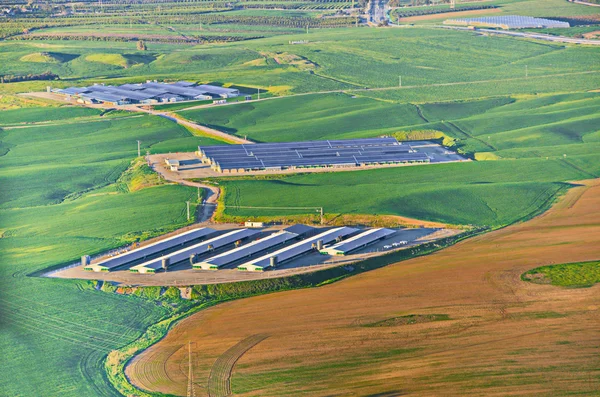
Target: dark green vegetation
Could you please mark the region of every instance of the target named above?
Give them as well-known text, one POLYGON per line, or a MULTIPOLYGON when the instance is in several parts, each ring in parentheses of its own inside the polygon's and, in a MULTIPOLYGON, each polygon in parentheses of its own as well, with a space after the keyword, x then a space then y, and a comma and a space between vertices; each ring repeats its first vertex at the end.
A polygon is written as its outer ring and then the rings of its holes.
POLYGON ((63 108, 25 109, 0 112, 0 135, 2 143, 0 184, 2 188, 0 204, 0 262, 2 330, 0 344, 4 357, 2 372, 12 374, 1 378, 0 387, 3 395, 119 396, 108 383, 103 370, 103 360, 107 353, 135 340, 152 324, 185 308, 166 304, 173 294, 161 296, 158 305, 142 297, 114 295, 95 290, 90 282, 32 277, 26 275, 58 264, 77 260, 82 254, 94 254, 169 231, 186 224, 185 200, 195 200, 196 190, 174 185, 162 185, 129 192, 141 187, 135 182, 145 173, 142 166, 116 182, 136 155, 137 139, 141 139, 143 151, 162 147, 188 151, 200 142, 211 142, 205 139, 193 137, 184 129, 162 118, 115 113, 99 116, 100 111, 77 108, 63 108), (50 120, 47 124, 19 124, 25 121, 38 122, 50 120))
POLYGON ((592 261, 594 262, 572 263, 544 266, 533 269, 525 273, 521 276, 522 280, 542 284, 548 284, 565 287, 578 288, 590 287, 596 283, 600 282, 600 261, 592 261))

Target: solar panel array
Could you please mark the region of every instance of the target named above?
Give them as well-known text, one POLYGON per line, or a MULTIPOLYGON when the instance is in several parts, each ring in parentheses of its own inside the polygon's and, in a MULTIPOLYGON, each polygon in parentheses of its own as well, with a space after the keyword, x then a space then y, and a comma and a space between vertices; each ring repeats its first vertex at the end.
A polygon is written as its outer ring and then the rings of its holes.
POLYGON ((182 233, 127 252, 101 261, 86 267, 86 270, 102 271, 106 270, 110 270, 160 252, 197 239, 216 233, 216 230, 208 228, 199 228, 182 233))
POLYGON ((336 166, 358 166, 363 165, 414 162, 428 162, 429 158, 426 154, 417 152, 408 145, 399 143, 395 138, 367 138, 361 139, 314 141, 273 143, 263 143, 247 145, 230 145, 202 146, 198 147, 198 152, 202 160, 206 163, 210 163, 213 169, 221 172, 235 170, 254 170, 336 166))
POLYGON ((396 233, 396 231, 383 228, 379 228, 375 229, 370 229, 339 243, 321 250, 322 253, 331 254, 344 253, 342 254, 348 253, 396 233))
POLYGON ((510 16, 494 16, 474 18, 469 18, 451 19, 446 22, 450 23, 473 24, 481 24, 491 26, 514 28, 516 29, 523 28, 566 28, 570 27, 570 23, 542 18, 537 18, 525 16, 508 15, 510 16))
POLYGON ((277 263, 281 263, 307 253, 312 249, 313 245, 317 243, 321 239, 324 245, 341 237, 345 237, 356 232, 357 229, 349 227, 338 227, 340 228, 335 228, 306 239, 294 244, 269 254, 260 257, 245 263, 238 266, 238 270, 265 270, 271 266, 271 257, 277 257, 277 263))
POLYGON ((162 258, 169 258, 171 265, 187 259, 194 254, 202 254, 225 246, 231 244, 239 240, 250 237, 259 233, 257 230, 245 229, 240 229, 232 231, 211 239, 202 242, 183 249, 146 262, 132 267, 130 270, 134 272, 142 272, 149 269, 152 270, 159 270, 162 266, 162 258))
POLYGON ((281 232, 274 233, 264 238, 213 257, 207 259, 203 261, 193 265, 193 269, 203 269, 205 270, 216 269, 257 253, 285 243, 298 237, 298 234, 283 231, 281 232))
POLYGON ((91 99, 102 102, 126 102, 137 103, 152 100, 173 101, 196 99, 209 99, 213 97, 227 97, 239 95, 240 90, 209 85, 196 85, 190 82, 181 81, 176 83, 166 83, 150 82, 138 84, 124 84, 119 86, 105 85, 98 84, 86 87, 71 87, 57 90, 56 92, 68 95, 78 95, 82 98, 91 99))

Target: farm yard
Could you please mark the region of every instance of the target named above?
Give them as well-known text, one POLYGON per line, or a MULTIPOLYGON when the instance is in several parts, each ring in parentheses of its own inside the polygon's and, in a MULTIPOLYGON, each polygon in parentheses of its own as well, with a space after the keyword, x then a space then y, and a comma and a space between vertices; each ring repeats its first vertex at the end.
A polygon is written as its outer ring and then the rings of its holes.
MULTIPOLYGON (((127 371, 134 384, 150 391, 186 395, 188 330, 196 332, 193 356, 197 395, 208 383, 211 366, 221 357, 209 387, 217 393, 230 390, 237 395, 303 395, 407 393, 464 395, 470 390, 501 394, 524 392, 537 395, 597 394, 598 340, 593 321, 598 304, 595 266, 599 258, 596 214, 600 168, 599 102, 600 76, 598 48, 438 29, 434 18, 401 28, 354 27, 362 2, 203 2, 140 4, 105 1, 102 10, 97 2, 38 7, 34 12, 0 17, 0 292, 2 322, 0 348, 5 356, 0 394, 12 397, 35 395, 88 396, 151 395, 130 385, 124 375, 125 361, 162 338, 173 322, 201 310, 172 329, 164 340, 136 358, 127 371), (342 278, 374 268, 359 264, 282 278, 177 288, 40 277, 47 270, 192 225, 204 197, 193 187, 166 181, 147 165, 143 155, 194 151, 199 146, 225 142, 166 118, 130 109, 88 108, 50 99, 45 88, 145 82, 150 79, 207 83, 248 90, 253 100, 216 106, 211 103, 180 103, 155 109, 234 135, 262 142, 392 136, 402 139, 434 139, 474 160, 469 162, 348 172, 212 179, 221 192, 216 220, 238 222, 252 219, 318 222, 315 214, 300 210, 246 209, 241 206, 324 207, 327 222, 367 223, 406 221, 414 226, 437 222, 458 227, 468 235, 501 228, 446 248, 457 240, 402 255, 381 256, 375 267, 387 267, 338 282, 342 278), (236 302, 223 302, 252 295, 302 288, 236 302), (186 201, 191 201, 191 221, 186 218, 186 201), (569 284, 588 288, 562 288, 569 284)), ((525 15, 566 19, 582 23, 559 34, 576 35, 595 31, 598 9, 559 0, 493 0, 482 15, 525 15)))

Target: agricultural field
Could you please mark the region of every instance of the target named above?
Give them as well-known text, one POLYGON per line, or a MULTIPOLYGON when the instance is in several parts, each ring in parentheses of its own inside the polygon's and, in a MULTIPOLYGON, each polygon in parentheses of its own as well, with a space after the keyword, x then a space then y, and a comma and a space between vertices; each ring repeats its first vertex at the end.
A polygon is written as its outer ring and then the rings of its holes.
POLYGON ((600 281, 600 262, 596 261, 591 262, 573 263, 544 266, 530 270, 522 275, 523 280, 541 284, 549 284, 572 288, 586 288, 592 286, 600 281))
POLYGON ((0 136, 2 141, 0 183, 2 187, 0 210, 0 270, 3 329, 0 335, 0 345, 5 357, 1 370, 12 375, 0 381, 1 395, 39 395, 45 389, 49 395, 78 396, 117 396, 104 375, 103 363, 107 353, 135 340, 151 325, 178 309, 136 297, 126 297, 95 290, 92 282, 28 277, 31 273, 78 259, 83 254, 93 254, 169 231, 186 224, 185 201, 196 198, 195 189, 158 182, 137 166, 126 172, 137 151, 137 139, 142 140, 142 150, 190 150, 200 142, 210 145, 211 139, 195 137, 185 130, 164 119, 117 112, 100 116, 100 110, 68 107, 39 108, 0 111, 0 136))
POLYGON ((387 103, 340 94, 306 96, 210 109, 183 111, 183 115, 215 128, 261 141, 278 141, 367 137, 402 133, 410 135, 411 131, 438 131, 451 139, 459 151, 480 160, 490 159, 497 160, 339 173, 311 174, 262 178, 220 178, 219 183, 227 192, 224 202, 227 207, 225 214, 240 216, 271 216, 298 215, 298 211, 235 209, 238 205, 269 207, 270 197, 277 197, 279 207, 307 207, 322 206, 332 214, 356 214, 398 215, 446 223, 498 227, 529 216, 544 207, 566 189, 566 182, 600 176, 600 143, 598 135, 600 97, 598 93, 579 92, 570 94, 506 97, 460 102, 427 103, 418 105, 387 103))
POLYGON ((544 396, 569 395, 596 395, 600 389, 597 368, 600 363, 597 331, 598 287, 571 289, 520 281, 521 274, 542 264, 598 260, 600 240, 600 214, 594 210, 600 206, 600 184, 595 180, 573 189, 553 208, 543 216, 466 241, 434 254, 398 263, 319 288, 266 295, 228 303, 198 313, 181 322, 161 341, 136 358, 127 371, 133 382, 142 388, 185 396, 188 365, 187 341, 193 341, 194 378, 198 386, 211 385, 209 374, 221 374, 228 358, 240 356, 228 379, 234 395, 289 396, 327 396, 333 392, 345 395, 459 395, 526 394, 544 396))
MULTIPOLYGON (((265 100, 202 109, 182 110, 199 103, 167 105, 160 108, 223 131, 263 142, 433 133, 476 161, 461 163, 352 172, 218 180, 227 215, 285 217, 294 212, 237 210, 235 205, 324 206, 328 216, 396 215, 457 225, 497 228, 529 219, 559 201, 558 207, 545 216, 478 237, 430 257, 419 258, 329 286, 224 304, 185 321, 148 355, 165 345, 174 353, 166 368, 176 368, 175 384, 159 379, 148 387, 164 392, 185 394, 186 354, 177 347, 187 327, 210 326, 196 336, 206 349, 195 355, 199 382, 206 381, 213 361, 232 347, 215 379, 216 389, 257 395, 331 394, 335 382, 344 391, 366 394, 414 392, 463 394, 472 387, 507 395, 520 387, 532 394, 596 394, 597 338, 586 310, 597 305, 597 287, 570 289, 519 281, 521 274, 541 266, 597 261, 598 187, 573 187, 580 181, 600 177, 600 72, 597 48, 546 43, 416 26, 399 29, 354 28, 354 2, 205 2, 130 4, 106 2, 102 10, 97 2, 76 3, 70 9, 41 7, 28 18, 0 19, 0 76, 21 76, 32 81, 0 83, 0 294, 2 323, 0 348, 4 354, 0 394, 8 396, 59 395, 69 397, 122 395, 112 387, 104 366, 108 353, 132 343, 151 326, 184 312, 191 305, 155 289, 130 295, 115 294, 116 287, 94 282, 35 277, 48 269, 188 225, 184 201, 196 202, 196 189, 161 181, 137 156, 137 139, 143 154, 185 151, 221 142, 191 132, 167 119, 146 114, 85 108, 23 94, 54 87, 141 82, 150 79, 233 85, 265 100), (225 364, 240 356, 230 380, 225 364), (47 72, 59 75, 55 81, 34 80, 47 72), (277 318, 285 313, 294 314, 289 322, 277 318), (142 35, 148 50, 137 50, 142 35), (241 324, 237 312, 252 319, 241 324), (306 332, 313 325, 324 332, 306 332), (218 336, 227 322, 232 328, 218 336)), ((561 0, 494 0, 504 14, 587 17, 598 11, 561 0)), ((141 360, 139 365, 163 365, 141 360)))

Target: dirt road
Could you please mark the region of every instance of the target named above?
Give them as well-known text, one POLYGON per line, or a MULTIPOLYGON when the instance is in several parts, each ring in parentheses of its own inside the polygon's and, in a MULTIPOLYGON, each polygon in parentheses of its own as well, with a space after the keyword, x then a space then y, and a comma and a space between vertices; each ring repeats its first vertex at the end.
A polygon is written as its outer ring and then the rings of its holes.
POLYGON ((571 394, 600 395, 600 337, 600 285, 583 289, 570 289, 528 283, 520 280, 521 273, 540 265, 600 259, 600 180, 594 180, 572 190, 548 212, 532 220, 465 241, 435 254, 403 262, 319 288, 272 294, 226 303, 199 313, 181 322, 160 342, 137 357, 127 369, 128 376, 140 387, 180 395, 186 394, 187 350, 179 348, 191 340, 197 346, 194 352, 194 376, 199 390, 204 390, 213 363, 230 349, 253 335, 268 335, 267 339, 246 351, 232 369, 231 386, 235 395, 251 396, 402 395, 524 395, 551 396, 571 394), (444 321, 429 321, 433 317, 444 321))

